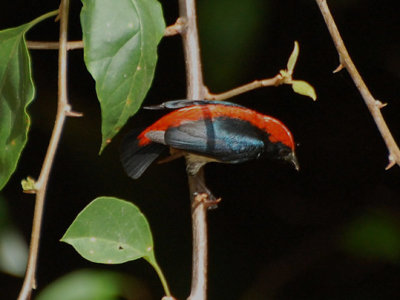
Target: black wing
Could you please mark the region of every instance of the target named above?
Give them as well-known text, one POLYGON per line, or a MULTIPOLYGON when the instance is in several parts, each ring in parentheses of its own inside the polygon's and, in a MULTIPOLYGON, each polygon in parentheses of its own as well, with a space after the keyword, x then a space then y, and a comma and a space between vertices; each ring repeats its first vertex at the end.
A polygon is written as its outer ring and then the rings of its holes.
POLYGON ((202 155, 216 159, 223 162, 232 163, 237 163, 253 159, 258 158, 264 150, 263 134, 260 130, 249 123, 238 119, 226 118, 221 117, 214 120, 207 119, 184 123, 179 126, 168 129, 165 133, 165 143, 171 147, 202 155))
POLYGON ((185 99, 181 100, 176 100, 168 101, 158 105, 150 106, 146 106, 142 108, 152 110, 173 109, 171 110, 187 107, 189 106, 200 105, 220 104, 222 105, 240 107, 244 108, 244 107, 234 103, 223 101, 201 100, 188 100, 185 99))

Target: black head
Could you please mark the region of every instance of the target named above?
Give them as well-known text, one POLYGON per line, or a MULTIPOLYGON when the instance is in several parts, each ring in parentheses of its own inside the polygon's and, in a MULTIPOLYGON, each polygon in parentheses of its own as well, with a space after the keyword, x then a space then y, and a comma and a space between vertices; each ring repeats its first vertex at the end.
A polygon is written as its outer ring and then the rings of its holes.
POLYGON ((273 159, 285 160, 293 165, 298 172, 300 168, 298 160, 295 153, 291 148, 280 142, 270 142, 269 140, 264 144, 266 144, 265 151, 264 155, 268 158, 273 159))

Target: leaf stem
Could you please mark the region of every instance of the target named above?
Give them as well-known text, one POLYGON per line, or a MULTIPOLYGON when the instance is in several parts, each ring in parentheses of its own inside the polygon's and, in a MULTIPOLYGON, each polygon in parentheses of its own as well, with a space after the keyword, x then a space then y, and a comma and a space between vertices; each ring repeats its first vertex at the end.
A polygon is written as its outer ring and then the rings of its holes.
POLYGON ((389 152, 389 163, 386 169, 388 169, 396 164, 400 166, 400 150, 393 137, 384 119, 380 109, 384 106, 380 101, 375 99, 369 90, 354 64, 347 50, 327 4, 327 0, 316 0, 317 5, 318 5, 329 31, 339 55, 340 64, 336 71, 346 68, 350 75, 355 85, 359 91, 373 118, 384 141, 389 152))
MULTIPOLYGON (((36 289, 36 273, 39 247, 40 235, 47 185, 51 169, 61 135, 65 119, 70 109, 68 102, 67 95, 67 35, 69 4, 69 0, 62 0, 60 7, 60 33, 59 48, 58 93, 58 108, 55 123, 52 134, 39 178, 36 184, 36 199, 34 213, 30 248, 27 268, 23 285, 18 298, 20 300, 25 300, 31 298, 32 289, 36 289)), ((58 10, 39 17, 33 21, 35 24, 43 19, 57 13, 58 10)))
POLYGON ((55 16, 59 14, 59 9, 57 9, 44 14, 36 18, 30 22, 28 23, 32 26, 30 27, 34 26, 44 20, 53 16, 55 16))
POLYGON ((151 258, 149 257, 144 257, 144 259, 150 263, 153 267, 158 275, 164 289, 166 296, 171 297, 172 297, 167 281, 163 273, 154 256, 154 254, 151 258))

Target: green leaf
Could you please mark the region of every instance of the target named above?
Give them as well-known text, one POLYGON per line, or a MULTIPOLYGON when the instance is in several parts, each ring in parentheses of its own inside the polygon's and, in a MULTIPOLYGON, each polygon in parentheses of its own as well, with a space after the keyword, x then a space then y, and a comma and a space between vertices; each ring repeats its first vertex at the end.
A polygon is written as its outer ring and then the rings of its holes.
POLYGON ((11 28, 0 31, 0 190, 4 187, 15 170, 22 151, 27 141, 27 136, 30 125, 30 119, 26 109, 33 99, 35 92, 31 71, 31 61, 26 44, 25 37, 26 32, 37 23, 45 19, 58 13, 58 11, 52 11, 26 24, 13 28, 11 28))
POLYGON ((22 188, 25 193, 35 193, 36 191, 36 182, 33 178, 28 176, 26 179, 21 180, 21 184, 22 188))
POLYGON ((18 27, 0 31, 0 190, 3 188, 16 168, 19 158, 27 140, 27 135, 30 125, 30 120, 26 110, 29 103, 33 100, 35 92, 31 74, 31 64, 29 55, 24 38, 25 33, 29 28, 29 23, 18 27))
POLYGON ((341 241, 343 250, 350 254, 358 257, 395 263, 400 263, 400 227, 397 219, 388 211, 382 210, 384 211, 376 211, 362 215, 349 224, 344 233, 341 241))
POLYGON ((70 226, 64 235, 61 240, 73 246, 80 255, 92 262, 108 264, 117 264, 142 258, 148 261, 153 267, 157 273, 163 285, 166 295, 171 295, 165 278, 155 258, 153 246, 153 240, 149 225, 145 217, 135 205, 127 201, 112 197, 99 197, 94 200, 82 210, 70 226))
POLYGON ((81 256, 92 262, 108 264, 118 264, 144 257, 147 259, 154 257, 153 248, 153 241, 149 225, 146 219, 136 206, 129 202, 119 199, 111 197, 99 197, 93 201, 81 211, 69 228, 61 240, 73 246, 81 256))
POLYGON ((299 52, 299 46, 297 41, 295 41, 294 44, 294 48, 289 58, 287 65, 287 70, 290 75, 292 75, 294 70, 294 68, 296 64, 299 52))
POLYGON ((71 273, 57 280, 43 290, 35 300, 54 300, 52 299, 67 300, 94 299, 104 300, 117 299, 120 294, 119 292, 122 288, 120 283, 122 275, 112 272, 106 272, 91 270, 87 270, 83 271, 79 271, 71 273))
POLYGON ((142 284, 135 279, 119 273, 110 271, 94 270, 80 270, 68 274, 58 279, 43 289, 39 295, 34 299, 39 300, 84 300, 104 300, 121 299, 121 295, 126 299, 148 299, 148 293, 142 286, 142 284))
POLYGON ((12 224, 10 215, 6 200, 0 193, 0 271, 15 276, 22 277, 25 273, 28 256, 28 246, 21 232, 12 224))
POLYGON ((291 82, 293 90, 297 93, 302 95, 307 96, 311 98, 315 101, 317 98, 316 92, 315 91, 313 87, 308 83, 304 81, 300 80, 292 80, 291 82))
POLYGON ((9 225, 6 228, 0 229, 0 271, 16 276, 21 277, 24 275, 26 268, 28 256, 28 246, 21 232, 20 232, 13 226, 9 225))
POLYGON ((158 1, 154 0, 82 0, 83 6, 81 13, 81 21, 83 33, 84 49, 84 57, 87 68, 96 82, 96 91, 101 106, 102 116, 102 139, 101 152, 127 121, 140 107, 151 85, 157 60, 157 46, 165 32, 165 23, 163 18, 162 9, 158 1))

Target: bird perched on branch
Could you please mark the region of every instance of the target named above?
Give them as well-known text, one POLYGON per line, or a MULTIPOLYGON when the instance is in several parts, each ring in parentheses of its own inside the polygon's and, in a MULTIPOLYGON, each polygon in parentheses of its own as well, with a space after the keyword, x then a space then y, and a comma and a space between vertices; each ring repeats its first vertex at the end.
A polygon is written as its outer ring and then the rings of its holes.
POLYGON ((299 171, 299 165, 295 153, 295 144, 291 133, 283 123, 276 119, 233 103, 222 101, 190 100, 177 100, 166 102, 156 106, 144 107, 148 109, 169 109, 174 111, 167 114, 141 132, 135 131, 127 135, 123 142, 121 149, 121 160, 126 173, 133 179, 138 179, 149 166, 168 146, 171 150, 171 160, 184 155, 187 160, 187 170, 190 175, 195 175, 203 165, 209 162, 229 163, 234 164, 260 158, 278 159, 290 162, 299 171))

